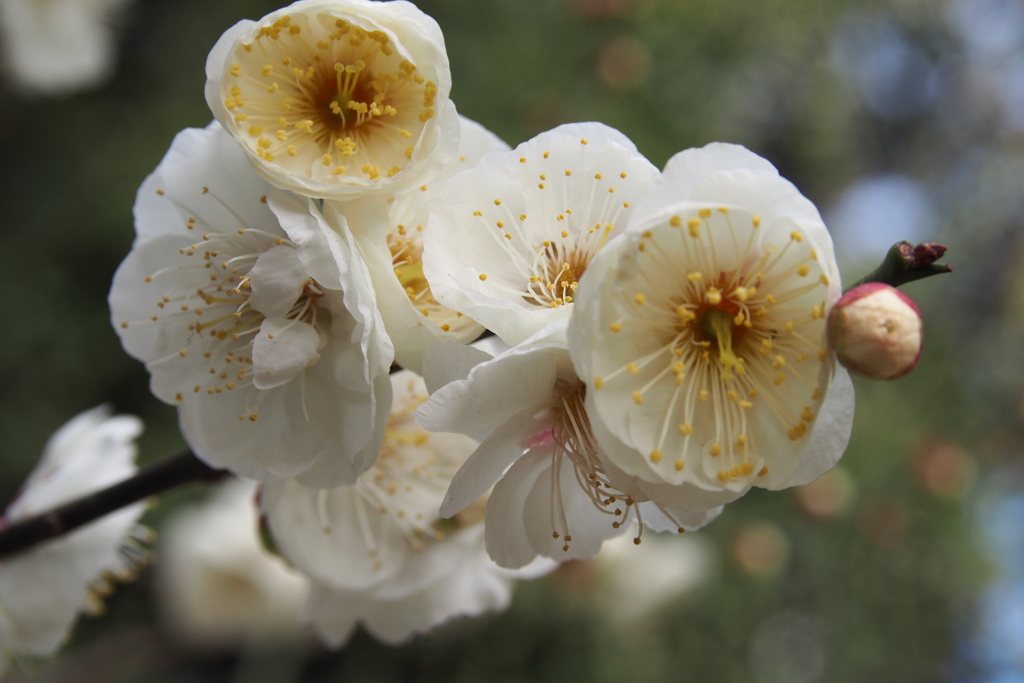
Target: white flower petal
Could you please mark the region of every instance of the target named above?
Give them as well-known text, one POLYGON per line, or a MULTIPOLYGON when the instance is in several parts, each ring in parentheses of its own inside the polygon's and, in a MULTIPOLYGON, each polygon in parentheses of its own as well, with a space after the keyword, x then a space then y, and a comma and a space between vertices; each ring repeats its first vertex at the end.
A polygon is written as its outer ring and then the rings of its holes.
POLYGON ((257 229, 284 236, 266 204, 259 200, 271 193, 271 185, 253 173, 246 163, 236 164, 229 161, 241 157, 237 146, 215 120, 204 129, 185 129, 177 134, 164 158, 139 188, 133 210, 138 241, 145 241, 164 234, 189 235, 194 242, 201 241, 203 232, 211 230, 228 232, 246 228, 257 229), (186 231, 190 217, 198 219, 193 229, 186 231))
POLYGON ((660 533, 679 533, 680 528, 690 531, 699 529, 716 519, 723 512, 723 507, 719 506, 706 511, 698 512, 667 508, 650 501, 639 503, 645 528, 660 533))
POLYGON ((508 417, 529 409, 539 410, 551 404, 552 392, 559 369, 559 350, 557 346, 551 346, 521 350, 514 349, 497 360, 484 362, 474 367, 466 380, 452 382, 438 389, 417 413, 417 421, 429 430, 460 433, 472 436, 489 434, 503 424, 508 417))
POLYGON ((289 246, 278 246, 260 254, 249 272, 251 290, 249 302, 253 309, 261 313, 268 318, 283 318, 289 313, 302 292, 304 285, 310 278, 297 254, 297 250, 289 246))
POLYGON ((674 155, 666 164, 661 176, 654 181, 636 205, 636 213, 647 215, 676 202, 693 198, 699 186, 710 176, 722 171, 731 172, 741 170, 748 170, 778 176, 777 170, 770 162, 739 145, 715 142, 700 148, 687 149, 674 155))
MULTIPOLYGON (((615 516, 597 511, 591 499, 579 485, 572 462, 567 458, 558 458, 558 464, 553 468, 549 448, 534 449, 523 458, 539 459, 547 465, 540 473, 525 501, 523 512, 526 534, 536 554, 562 561, 572 559, 588 559, 599 551, 604 540, 623 533, 624 529, 614 523, 618 520, 615 516), (559 510, 564 517, 562 527, 568 531, 555 538, 552 532, 551 510, 559 510), (559 496, 557 501, 552 500, 552 494, 559 496)), ((623 501, 621 508, 627 507, 623 501)))
POLYGON ((320 342, 320 337, 315 328, 305 323, 290 321, 265 319, 253 343, 253 352, 254 386, 259 389, 271 389, 291 381, 298 373, 317 362, 320 356, 317 352, 320 342))
POLYGON ((848 445, 852 430, 855 404, 853 383, 846 369, 838 365, 818 416, 810 435, 798 469, 791 479, 782 483, 770 478, 765 483, 766 487, 776 489, 809 484, 834 467, 848 445))
POLYGON ((523 454, 526 449, 530 438, 539 428, 534 409, 529 409, 511 417, 489 435, 458 471, 454 477, 440 509, 441 518, 450 518, 486 494, 511 464, 523 454))
POLYGON ((550 465, 550 457, 545 458, 543 454, 528 454, 516 461, 495 486, 488 500, 485 522, 485 537, 487 554, 499 566, 511 569, 524 567, 536 558, 538 553, 527 534, 526 520, 524 516, 527 500, 537 481, 550 465))
POLYGON ((453 341, 447 340, 438 343, 425 352, 423 359, 424 379, 429 392, 434 393, 449 382, 466 379, 473 367, 494 357, 494 355, 474 345, 470 346, 453 341))
POLYGON ((353 486, 324 490, 307 488, 294 481, 267 483, 261 501, 262 507, 279 550, 289 561, 317 582, 337 588, 361 590, 391 576, 406 560, 413 550, 403 535, 388 527, 391 519, 366 503, 353 486), (368 546, 367 539, 376 539, 376 543, 368 546))

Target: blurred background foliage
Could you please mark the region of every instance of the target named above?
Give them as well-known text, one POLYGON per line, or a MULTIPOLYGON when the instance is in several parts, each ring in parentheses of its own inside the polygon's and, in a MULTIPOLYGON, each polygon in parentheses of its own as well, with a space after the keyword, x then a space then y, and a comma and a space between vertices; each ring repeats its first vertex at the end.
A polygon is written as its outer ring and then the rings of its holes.
MULTIPOLYGON (((151 572, 111 596, 106 617, 84 621, 59 659, 26 667, 22 680, 122 683, 348 681, 682 681, 829 682, 1024 681, 1024 433, 1024 270, 1021 266, 1024 162, 1024 4, 1011 0, 420 0, 446 33, 458 109, 514 145, 564 121, 598 120, 624 131, 657 166, 681 149, 717 140, 741 143, 768 158, 821 208, 834 234, 845 282, 855 281, 898 239, 944 241, 956 273, 905 287, 925 313, 926 348, 918 370, 898 383, 857 382, 858 410, 852 443, 838 470, 807 488, 779 493, 754 491, 693 537, 644 540, 658 553, 612 554, 602 562, 570 563, 548 579, 520 585, 509 613, 453 624, 400 649, 387 648, 360 634, 340 653, 289 641, 215 651, 189 649, 160 623, 151 572)), ((0 281, 9 322, 0 361, 0 499, 12 497, 52 431, 80 410, 105 402, 144 418, 143 463, 181 448, 173 409, 152 399, 144 367, 124 354, 109 324, 105 300, 112 275, 133 239, 131 208, 137 186, 159 161, 177 130, 211 120, 203 96, 205 55, 220 34, 240 18, 257 18, 278 7, 276 0, 137 0, 120 19, 120 62, 112 82, 87 94, 43 99, 0 84, 0 206, 3 212, 0 281)), ((203 495, 198 487, 166 496, 146 519, 156 529, 178 504, 203 495)))

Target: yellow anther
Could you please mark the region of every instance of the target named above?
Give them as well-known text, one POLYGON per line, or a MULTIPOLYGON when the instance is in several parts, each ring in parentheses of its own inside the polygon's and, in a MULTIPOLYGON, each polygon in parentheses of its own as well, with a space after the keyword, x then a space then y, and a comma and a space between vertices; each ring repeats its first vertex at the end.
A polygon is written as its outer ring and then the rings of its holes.
POLYGON ((651 451, 649 458, 652 462, 656 464, 661 462, 663 458, 662 452, 658 448, 651 451))
POLYGON ((600 390, 603 386, 603 378, 600 376, 595 376, 593 382, 595 390, 600 390))
POLYGON ((803 237, 799 232, 795 231, 793 231, 790 236, 793 241, 798 242, 798 243, 803 241, 803 237))
POLYGON ((695 238, 699 238, 700 234, 700 230, 701 220, 694 218, 688 220, 688 231, 691 237, 695 238))
POLYGON ((710 446, 709 454, 713 457, 719 456, 722 452, 722 448, 720 444, 715 443, 710 446))
POLYGON ((478 276, 479 278, 479 280, 484 281, 488 278, 487 274, 483 273, 482 273, 478 276))
POLYGON ((627 363, 627 369, 630 374, 637 375, 640 373, 640 368, 633 362, 627 363))
POLYGON ((676 472, 681 471, 685 468, 685 463, 684 459, 680 458, 675 461, 674 466, 676 472))
POLYGON ((616 333, 622 331, 623 327, 620 323, 614 322, 609 325, 610 331, 616 333))
POLYGON ((632 392, 632 397, 634 401, 638 404, 643 404, 643 396, 641 391, 637 390, 632 392))
POLYGON ((701 272, 693 272, 686 275, 688 282, 696 282, 701 280, 703 276, 701 272))
POLYGON ((806 264, 800 264, 797 269, 797 274, 802 277, 807 276, 809 272, 809 266, 806 264))
POLYGON ((670 218, 669 222, 670 226, 675 227, 680 227, 682 223, 681 218, 677 215, 675 215, 670 218))
POLYGON ((684 423, 679 425, 678 429, 682 435, 687 436, 691 435, 693 432, 693 426, 688 423, 684 423))
POLYGON ((712 212, 710 208, 705 208, 699 210, 698 214, 701 219, 706 219, 710 217, 712 212))
POLYGON ((637 304, 643 305, 644 304, 646 299, 645 294, 641 293, 637 293, 634 298, 637 304))

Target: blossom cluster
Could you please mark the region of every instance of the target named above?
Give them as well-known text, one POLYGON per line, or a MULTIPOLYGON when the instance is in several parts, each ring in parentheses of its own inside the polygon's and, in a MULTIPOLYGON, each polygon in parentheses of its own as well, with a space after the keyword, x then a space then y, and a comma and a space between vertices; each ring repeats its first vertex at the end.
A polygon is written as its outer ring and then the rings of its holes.
POLYGON ((154 395, 178 408, 182 432, 193 451, 207 463, 259 483, 258 501, 277 552, 306 577, 310 589, 301 615, 327 644, 342 645, 358 623, 386 642, 399 642, 451 618, 506 607, 514 578, 539 575, 564 560, 592 557, 609 537, 698 529, 754 486, 775 490, 810 482, 836 464, 849 438, 853 412, 852 384, 827 343, 826 320, 841 291, 832 242, 817 209, 767 161, 737 145, 719 143, 680 152, 659 172, 624 134, 596 122, 565 124, 511 148, 482 126, 457 115, 442 31, 434 21, 405 0, 302 0, 256 21, 241 21, 224 34, 207 58, 206 98, 215 119, 207 128, 183 130, 137 194, 135 244, 115 276, 110 298, 113 323, 127 352, 147 364, 154 395))

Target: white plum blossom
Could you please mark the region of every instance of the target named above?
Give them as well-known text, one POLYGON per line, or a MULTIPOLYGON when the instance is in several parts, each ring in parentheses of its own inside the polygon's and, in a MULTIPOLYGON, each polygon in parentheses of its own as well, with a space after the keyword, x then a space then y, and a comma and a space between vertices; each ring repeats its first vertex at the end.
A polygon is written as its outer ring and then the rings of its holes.
POLYGON ((480 515, 471 511, 450 523, 441 521, 437 509, 454 473, 476 446, 470 438, 455 434, 430 434, 414 422, 415 410, 428 398, 422 379, 406 370, 393 375, 395 402, 377 462, 351 486, 316 491, 294 481, 270 482, 263 490, 262 503, 270 531, 281 554, 311 578, 312 586, 303 614, 326 643, 336 647, 345 643, 358 622, 384 642, 397 643, 457 616, 467 616, 508 606, 514 574, 492 564, 483 547, 480 515))
POLYGON ((624 135, 600 123, 567 124, 541 134, 512 151, 487 154, 477 166, 454 177, 444 185, 431 209, 424 239, 423 269, 436 299, 443 305, 475 320, 514 346, 552 322, 569 317, 579 279, 596 253, 621 234, 632 205, 658 173, 624 135))
POLYGON ((368 0, 300 0, 257 21, 243 20, 224 33, 207 58, 206 99, 216 118, 242 145, 257 171, 276 185, 312 197, 347 199, 368 193, 390 194, 426 181, 454 156, 459 140, 457 113, 449 98, 451 79, 443 37, 436 22, 407 1, 375 2, 368 0))
POLYGON ((737 145, 715 144, 676 155, 633 213, 627 238, 608 246, 593 262, 579 289, 577 307, 568 329, 574 365, 587 384, 587 412, 611 465, 660 503, 697 511, 735 499, 754 485, 775 489, 807 483, 829 469, 842 455, 849 437, 853 412, 852 384, 826 343, 824 322, 841 289, 831 239, 815 207, 765 160, 737 145))
MULTIPOLYGON (((148 539, 148 533, 136 524, 145 506, 136 504, 121 509, 57 539, 49 541, 0 561, 0 674, 9 656, 16 653, 38 656, 52 654, 63 644, 80 612, 96 614, 102 611, 102 597, 112 590, 111 582, 131 579, 147 554, 140 544, 148 539)), ((133 416, 110 416, 109 408, 98 407, 77 416, 52 435, 39 463, 0 520, 0 529, 33 517, 122 481, 135 474, 136 438, 142 431, 142 422, 133 416)))
MULTIPOLYGON (((621 488, 608 479, 600 444, 593 435, 584 406, 585 386, 575 373, 565 341, 565 321, 555 323, 526 342, 472 368, 464 379, 455 379, 436 391, 418 413, 419 422, 431 430, 465 433, 483 440, 454 478, 440 511, 443 517, 454 516, 494 486, 486 507, 486 545, 491 558, 501 566, 518 569, 540 556, 560 561, 589 558, 599 551, 604 540, 634 529, 637 544, 645 526, 655 531, 681 532, 701 527, 719 514, 720 510, 692 513, 653 504, 637 488, 621 488)), ((439 347, 434 358, 447 351, 439 347)), ((459 353, 449 346, 447 353, 459 353)))
POLYGON ((18 86, 26 90, 52 95, 82 90, 98 85, 112 74, 117 54, 115 27, 120 12, 129 0, 0 0, 0 34, 7 70, 18 86))
POLYGON ((260 535, 256 484, 245 480, 233 479, 219 487, 211 499, 201 504, 178 510, 165 524, 160 533, 158 551, 160 559, 156 566, 156 583, 163 624, 178 640, 196 648, 228 648, 258 642, 268 643, 299 639, 306 634, 299 624, 299 613, 308 585, 306 578, 264 548, 260 535))
POLYGON ((687 593, 695 590, 717 574, 715 544, 700 534, 679 537, 655 535, 636 548, 625 535, 609 541, 593 561, 597 576, 596 602, 611 626, 625 629, 632 629, 650 624, 659 612, 687 593))
MULTIPOLYGON (((373 280, 379 308, 386 328, 395 345, 395 361, 404 368, 420 372, 422 354, 437 341, 449 339, 468 344, 483 331, 483 327, 465 315, 446 308, 437 302, 423 273, 423 234, 430 206, 446 180, 460 171, 474 167, 485 153, 509 149, 507 145, 484 127, 465 118, 460 118, 462 132, 458 156, 450 162, 430 182, 403 192, 394 197, 387 208, 386 235, 374 230, 354 229, 355 237, 373 280)), ((350 214, 350 223, 355 225, 359 219, 350 214)), ((346 211, 353 213, 350 205, 346 211)))
POLYGON ((354 481, 375 459, 390 405, 391 385, 387 376, 394 353, 376 309, 370 278, 342 218, 330 228, 312 201, 274 190, 251 170, 240 147, 215 123, 205 130, 189 129, 179 134, 159 167, 141 186, 135 208, 137 237, 133 249, 117 271, 110 295, 112 321, 128 353, 147 363, 155 396, 178 407, 183 435, 196 454, 214 467, 226 467, 251 478, 300 477, 311 486, 328 487, 354 481))

